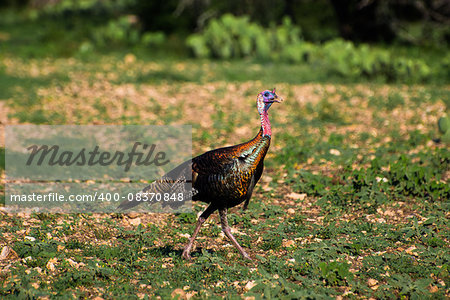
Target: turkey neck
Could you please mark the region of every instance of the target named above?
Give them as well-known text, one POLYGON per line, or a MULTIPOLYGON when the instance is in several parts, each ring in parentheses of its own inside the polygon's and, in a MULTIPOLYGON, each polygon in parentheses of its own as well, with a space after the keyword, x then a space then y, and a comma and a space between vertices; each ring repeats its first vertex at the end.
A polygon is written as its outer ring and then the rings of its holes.
POLYGON ((260 115, 261 122, 262 134, 263 136, 267 136, 270 138, 272 134, 271 130, 271 126, 268 115, 268 110, 265 109, 260 115))
POLYGON ((271 126, 268 117, 267 111, 263 112, 265 113, 260 114, 261 118, 261 127, 257 135, 251 140, 245 143, 240 145, 239 149, 240 155, 244 156, 247 163, 258 165, 260 161, 264 159, 270 145, 271 137, 271 126))

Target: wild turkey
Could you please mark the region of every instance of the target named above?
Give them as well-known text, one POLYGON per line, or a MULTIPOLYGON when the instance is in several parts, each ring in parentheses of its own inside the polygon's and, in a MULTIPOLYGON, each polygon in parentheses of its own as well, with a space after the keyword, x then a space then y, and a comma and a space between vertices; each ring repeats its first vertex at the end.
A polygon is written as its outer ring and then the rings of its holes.
MULTIPOLYGON (((251 259, 233 236, 227 221, 227 209, 244 202, 244 211, 247 207, 255 185, 261 177, 263 170, 263 162, 269 147, 272 133, 267 111, 273 103, 283 101, 277 95, 274 88, 272 91, 266 90, 257 95, 257 108, 260 115, 261 129, 252 140, 238 145, 211 150, 180 165, 144 189, 142 193, 163 193, 169 191, 174 181, 180 181, 190 177, 188 172, 192 172, 192 201, 204 201, 209 204, 205 211, 199 217, 194 231, 182 254, 185 259, 191 260, 190 253, 195 239, 202 225, 213 212, 218 210, 220 216, 223 233, 228 237, 244 258, 251 259)), ((118 209, 128 209, 141 203, 140 202, 126 200, 119 205, 118 209)))

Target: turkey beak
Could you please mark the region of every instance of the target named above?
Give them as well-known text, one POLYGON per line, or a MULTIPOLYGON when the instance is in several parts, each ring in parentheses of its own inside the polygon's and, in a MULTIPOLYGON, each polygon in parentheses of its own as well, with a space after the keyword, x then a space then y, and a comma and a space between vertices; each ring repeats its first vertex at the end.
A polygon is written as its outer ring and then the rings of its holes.
POLYGON ((284 100, 283 98, 278 96, 277 94, 273 100, 273 102, 280 103, 284 100))

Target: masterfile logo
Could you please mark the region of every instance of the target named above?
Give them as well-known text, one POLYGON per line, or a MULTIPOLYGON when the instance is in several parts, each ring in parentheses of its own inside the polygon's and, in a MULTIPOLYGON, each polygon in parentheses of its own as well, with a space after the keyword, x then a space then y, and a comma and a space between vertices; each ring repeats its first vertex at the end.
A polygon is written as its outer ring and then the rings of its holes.
POLYGON ((121 126, 107 125, 99 126, 89 125, 85 126, 65 125, 56 126, 42 125, 6 126, 6 174, 8 179, 51 180, 98 180, 127 178, 136 179, 154 180, 181 163, 191 158, 192 148, 191 126, 121 126))
POLYGON ((163 166, 171 162, 166 157, 166 153, 162 151, 157 152, 153 157, 157 144, 148 145, 136 141, 132 148, 131 152, 125 153, 121 151, 109 152, 111 151, 99 151, 100 146, 96 146, 90 151, 85 148, 76 153, 60 149, 60 146, 56 145, 51 146, 45 145, 32 145, 26 149, 31 151, 26 164, 28 167, 34 163, 38 166, 46 163, 50 166, 70 166, 75 164, 78 166, 96 166, 94 165, 108 166, 115 163, 119 166, 124 166, 124 171, 128 172, 133 163, 137 166, 149 166, 153 164, 156 166, 163 166), (143 151, 139 151, 140 145, 143 151))
MULTIPOLYGON (((48 125, 15 125, 5 127, 5 149, 6 169, 5 202, 7 209, 11 212, 27 211, 34 212, 80 213, 85 212, 116 212, 120 202, 134 200, 148 186, 178 165, 191 160, 192 146, 192 131, 190 126, 123 126, 105 125, 99 126, 89 125, 85 126, 65 125, 52 126, 48 125)), ((172 188, 160 193, 148 193, 138 199, 145 203, 136 208, 139 211, 161 212, 190 211, 191 189, 191 178, 184 178, 183 183, 174 182, 172 188)))

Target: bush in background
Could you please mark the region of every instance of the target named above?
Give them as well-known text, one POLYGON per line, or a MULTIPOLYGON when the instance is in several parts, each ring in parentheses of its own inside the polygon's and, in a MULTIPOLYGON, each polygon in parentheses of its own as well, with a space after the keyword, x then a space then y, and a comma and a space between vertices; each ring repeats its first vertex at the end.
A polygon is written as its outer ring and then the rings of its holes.
POLYGON ((282 25, 276 27, 272 26, 266 29, 256 23, 250 22, 248 16, 237 17, 230 14, 225 14, 219 19, 210 20, 203 33, 190 35, 187 39, 187 44, 193 51, 195 56, 204 58, 208 57, 223 58, 221 59, 248 57, 250 56, 265 59, 273 58, 274 53, 278 54, 283 48, 289 45, 294 45, 300 43, 300 28, 292 24, 291 20, 285 16, 282 25))
POLYGON ((215 58, 224 59, 250 57, 277 62, 304 63, 316 65, 332 73, 351 78, 362 76, 370 77, 382 76, 388 80, 425 80, 431 75, 432 71, 425 61, 396 55, 393 51, 370 46, 366 44, 357 45, 352 42, 337 38, 333 39, 322 44, 313 44, 305 41, 302 36, 300 27, 293 24, 289 18, 284 18, 282 25, 265 28, 255 23, 250 22, 247 16, 236 17, 227 13, 218 20, 212 20, 205 28, 204 32, 191 35, 187 38, 187 44, 195 56, 201 58, 215 58))
MULTIPOLYGON (((16 10, 21 5, 12 5, 10 1, 4 1, 3 6, 15 7, 2 11, 1 30, 14 33, 10 43, 4 43, 3 51, 14 53, 20 52, 26 56, 71 56, 79 53, 89 55, 93 51, 128 50, 140 50, 144 53, 186 57, 188 52, 199 58, 232 59, 247 58, 265 62, 280 62, 292 64, 301 64, 326 75, 333 75, 350 79, 365 78, 378 78, 388 81, 411 81, 422 82, 429 79, 444 82, 450 75, 450 54, 445 54, 446 44, 442 43, 440 47, 424 46, 400 46, 401 39, 387 47, 383 45, 358 44, 338 37, 337 27, 317 21, 323 19, 322 13, 330 15, 329 5, 322 0, 316 2, 298 1, 299 6, 307 10, 300 13, 298 7, 291 11, 280 9, 293 4, 288 1, 280 1, 275 11, 270 9, 274 4, 263 0, 258 7, 246 3, 242 9, 238 9, 234 0, 226 3, 213 0, 209 2, 172 0, 164 2, 156 2, 140 0, 117 0, 113 1, 93 0, 23 0, 21 6, 26 8, 22 11, 16 10), (304 15, 307 11, 316 22, 314 26, 298 17, 304 15), (316 36, 312 32, 321 33, 316 36)), ((429 34, 437 34, 436 41, 444 41, 445 29, 439 31, 431 30, 429 34)))

